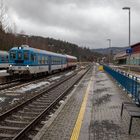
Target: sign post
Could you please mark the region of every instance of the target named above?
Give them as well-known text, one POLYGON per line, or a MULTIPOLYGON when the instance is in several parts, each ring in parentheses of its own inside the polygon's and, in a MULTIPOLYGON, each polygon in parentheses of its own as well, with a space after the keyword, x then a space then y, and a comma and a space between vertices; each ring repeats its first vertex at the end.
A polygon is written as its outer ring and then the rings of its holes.
POLYGON ((127 50, 126 48, 126 54, 130 55, 129 56, 129 61, 128 66, 128 70, 130 73, 130 59, 132 51, 132 48, 128 48, 127 50))

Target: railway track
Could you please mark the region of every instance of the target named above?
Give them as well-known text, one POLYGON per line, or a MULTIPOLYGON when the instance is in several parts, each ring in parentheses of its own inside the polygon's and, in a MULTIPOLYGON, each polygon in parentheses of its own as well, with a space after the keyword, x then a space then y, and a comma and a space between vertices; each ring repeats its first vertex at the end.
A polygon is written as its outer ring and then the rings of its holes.
MULTIPOLYGON (((2 83, 0 83, 0 90, 4 90, 9 88, 18 86, 27 85, 33 82, 41 81, 43 79, 47 78, 51 78, 51 77, 62 73, 55 73, 56 74, 49 75, 46 77, 41 77, 34 79, 28 80, 28 81, 20 79, 18 79, 6 82, 2 83)), ((65 72, 61 72, 63 73, 65 72)))
POLYGON ((63 99, 66 95, 72 88, 83 76, 88 70, 82 70, 79 72, 73 73, 73 74, 58 82, 52 85, 43 91, 39 94, 24 102, 8 111, 1 115, 0 116, 0 139, 13 140, 28 139, 28 134, 31 130, 35 128, 35 127, 44 117, 49 116, 50 112, 59 104, 59 101, 63 99))

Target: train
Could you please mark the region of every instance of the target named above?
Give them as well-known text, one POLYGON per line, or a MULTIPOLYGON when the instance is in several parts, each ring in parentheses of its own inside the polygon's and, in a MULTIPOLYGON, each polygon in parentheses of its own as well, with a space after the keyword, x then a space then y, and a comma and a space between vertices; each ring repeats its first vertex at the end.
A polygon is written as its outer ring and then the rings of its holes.
POLYGON ((8 69, 9 67, 9 53, 6 51, 0 51, 0 69, 8 69))
POLYGON ((62 71, 66 69, 75 68, 76 68, 77 64, 77 57, 69 55, 56 53, 44 50, 33 48, 27 45, 22 45, 20 46, 11 48, 9 51, 9 66, 8 73, 10 73, 10 75, 18 74, 21 75, 31 75, 46 74, 52 73, 56 71, 62 71))

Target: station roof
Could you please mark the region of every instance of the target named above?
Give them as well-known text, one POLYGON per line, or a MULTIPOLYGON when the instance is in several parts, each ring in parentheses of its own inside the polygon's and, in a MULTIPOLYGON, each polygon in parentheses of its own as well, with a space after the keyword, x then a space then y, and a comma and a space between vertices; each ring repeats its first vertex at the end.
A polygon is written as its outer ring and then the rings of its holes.
POLYGON ((120 59, 124 59, 129 55, 127 53, 123 51, 124 52, 121 52, 115 55, 114 58, 115 60, 120 59))
POLYGON ((132 45, 131 44, 131 48, 133 48, 137 46, 140 46, 140 42, 137 43, 132 45))

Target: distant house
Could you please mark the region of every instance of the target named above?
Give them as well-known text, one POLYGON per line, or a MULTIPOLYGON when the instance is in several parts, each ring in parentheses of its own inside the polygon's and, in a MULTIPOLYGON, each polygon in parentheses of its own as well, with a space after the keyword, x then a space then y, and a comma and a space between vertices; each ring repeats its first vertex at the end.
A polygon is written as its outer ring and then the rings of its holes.
POLYGON ((140 42, 137 43, 132 45, 131 44, 132 53, 131 54, 127 54, 126 51, 125 51, 118 53, 114 56, 114 61, 117 63, 115 64, 120 64, 121 66, 121 64, 125 65, 123 64, 130 65, 128 64, 133 65, 140 65, 140 42))
MULTIPOLYGON (((130 64, 133 65, 140 65, 140 42, 137 43, 133 45, 131 45, 132 51, 132 53, 130 57, 130 64)), ((127 60, 128 63, 129 59, 129 57, 127 60)))
POLYGON ((124 65, 128 62, 127 61, 128 54, 126 54, 126 51, 122 51, 124 52, 120 52, 115 55, 114 58, 115 63, 119 65, 124 65))

